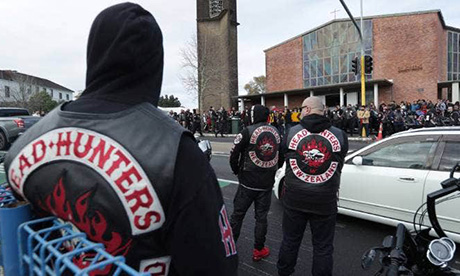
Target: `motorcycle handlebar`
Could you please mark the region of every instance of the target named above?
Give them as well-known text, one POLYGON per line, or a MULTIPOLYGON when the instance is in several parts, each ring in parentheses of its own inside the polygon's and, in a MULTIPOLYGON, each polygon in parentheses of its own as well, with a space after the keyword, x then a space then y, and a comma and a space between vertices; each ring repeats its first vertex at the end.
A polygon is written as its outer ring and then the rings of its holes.
POLYGON ((396 244, 390 254, 391 263, 390 264, 386 275, 389 276, 398 276, 399 272, 399 268, 403 263, 404 256, 403 249, 405 238, 406 231, 406 227, 402 224, 398 224, 396 234, 396 244))
POLYGON ((399 262, 397 261, 392 260, 392 262, 389 266, 389 267, 388 271, 386 275, 389 276, 398 276, 399 270, 399 262))

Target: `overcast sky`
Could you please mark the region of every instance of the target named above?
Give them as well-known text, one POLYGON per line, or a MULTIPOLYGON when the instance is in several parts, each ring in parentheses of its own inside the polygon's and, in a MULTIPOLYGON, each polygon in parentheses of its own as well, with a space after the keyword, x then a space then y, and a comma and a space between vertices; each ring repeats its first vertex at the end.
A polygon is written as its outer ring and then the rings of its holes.
MULTIPOLYGON (((0 0, 0 69, 9 69, 49 79, 74 91, 85 90, 86 44, 91 24, 97 14, 105 8, 126 1, 104 0, 80 0, 74 1, 52 0, 0 0)), ((239 94, 245 94, 243 86, 255 76, 265 74, 265 58, 263 50, 334 19, 333 10, 338 9, 337 18, 345 18, 347 15, 338 0, 238 0, 238 22, 242 25, 238 26, 239 72, 239 94)), ((163 31, 165 54, 165 67, 162 94, 175 94, 186 107, 195 107, 196 103, 185 91, 179 78, 181 67, 180 49, 196 34, 196 0, 146 0, 144 1, 131 1, 138 3, 153 14, 163 31)), ((447 25, 460 28, 460 18, 458 14, 460 7, 460 1, 456 0, 364 0, 364 16, 435 9, 441 9, 447 25)), ((355 17, 360 15, 359 0, 345 0, 355 17)))

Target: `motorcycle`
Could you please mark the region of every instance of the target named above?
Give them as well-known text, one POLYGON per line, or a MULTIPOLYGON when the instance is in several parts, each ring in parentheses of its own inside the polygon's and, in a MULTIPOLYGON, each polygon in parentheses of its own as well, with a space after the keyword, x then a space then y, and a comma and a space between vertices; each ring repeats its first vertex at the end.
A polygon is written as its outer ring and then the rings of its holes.
POLYGON ((458 162, 452 169, 450 173, 450 177, 441 183, 442 188, 427 195, 427 201, 419 207, 415 214, 413 219, 414 231, 410 231, 402 224, 398 224, 395 236, 388 236, 384 238, 382 246, 374 247, 365 252, 362 257, 361 263, 363 270, 369 270, 374 262, 378 254, 381 267, 374 275, 398 276, 401 275, 430 275, 449 276, 460 275, 460 271, 449 266, 449 262, 453 259, 456 248, 455 242, 448 238, 439 223, 436 214, 436 205, 442 202, 460 197, 460 193, 455 193, 460 191, 460 178, 454 178, 454 173, 460 166, 458 162), (422 222, 427 213, 432 226, 423 229, 422 222), (439 238, 430 237, 430 232, 432 228, 439 237, 439 238), (426 204, 426 209, 421 213, 418 224, 416 223, 418 214, 426 204))

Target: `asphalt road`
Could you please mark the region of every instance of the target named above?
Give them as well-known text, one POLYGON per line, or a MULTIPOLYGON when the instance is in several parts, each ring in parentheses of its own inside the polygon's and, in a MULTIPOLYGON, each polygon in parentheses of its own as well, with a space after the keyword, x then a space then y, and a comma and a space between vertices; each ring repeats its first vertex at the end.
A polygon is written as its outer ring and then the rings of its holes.
MULTIPOLYGON (((377 261, 369 271, 365 271, 361 269, 361 258, 363 253, 371 247, 380 245, 385 236, 394 234, 396 228, 388 226, 350 217, 339 215, 337 222, 335 238, 334 265, 334 275, 346 276, 373 275, 378 269, 377 261)), ((239 275, 277 275, 276 264, 278 257, 278 252, 282 239, 282 218, 283 208, 280 202, 273 196, 272 199, 272 205, 268 216, 269 222, 266 245, 271 249, 271 254, 268 258, 258 262, 253 262, 252 257, 254 226, 254 214, 252 209, 249 210, 246 216, 238 243, 239 263, 239 275)), ((222 188, 222 191, 229 214, 233 212, 233 199, 238 187, 237 184, 222 181, 225 180, 237 181, 236 176, 232 174, 228 163, 228 156, 220 156, 212 156, 211 163, 222 185, 227 185, 222 188)), ((299 253, 296 271, 293 275, 310 275, 312 256, 312 249, 310 232, 307 228, 299 253)), ((460 254, 458 249, 455 259, 451 264, 458 269, 460 268, 460 254)), ((350 150, 355 150, 368 144, 351 142, 350 145, 350 150)))

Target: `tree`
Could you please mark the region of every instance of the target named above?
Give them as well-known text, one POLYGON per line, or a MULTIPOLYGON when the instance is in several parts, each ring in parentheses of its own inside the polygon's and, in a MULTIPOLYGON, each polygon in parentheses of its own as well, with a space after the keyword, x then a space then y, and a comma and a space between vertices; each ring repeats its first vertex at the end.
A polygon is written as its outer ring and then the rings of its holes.
POLYGON ((171 95, 168 98, 168 95, 164 95, 166 96, 160 96, 160 98, 158 104, 159 107, 180 107, 181 105, 181 103, 178 98, 171 95))
POLYGON ((266 77, 263 75, 257 77, 253 77, 253 80, 252 80, 244 86, 244 88, 248 93, 248 95, 251 95, 265 93, 266 91, 266 77))
POLYGON ((43 112, 47 113, 49 112, 57 106, 58 106, 58 103, 52 99, 50 95, 46 92, 44 91, 40 91, 42 92, 35 93, 31 96, 28 102, 28 106, 30 111, 33 112, 37 111, 41 113, 43 112))
POLYGON ((9 91, 9 95, 7 96, 5 91, 1 94, 0 99, 2 106, 11 106, 24 108, 28 108, 29 99, 32 93, 32 89, 33 77, 14 71, 9 71, 9 75, 13 84, 8 87, 9 91))
MULTIPOLYGON (((191 38, 180 51, 180 55, 182 59, 181 63, 183 72, 179 77, 183 85, 190 95, 196 100, 198 99, 199 108, 202 109, 205 101, 203 94, 207 97, 222 98, 221 93, 227 93, 228 89, 225 85, 224 79, 235 75, 223 66, 216 66, 220 61, 219 57, 225 57, 229 55, 225 49, 208 35, 207 32, 203 32, 200 42, 200 50, 198 53, 198 42, 196 34, 191 38), (200 63, 198 62, 200 58, 200 63)), ((229 70, 237 70, 237 68, 232 68, 229 70)), ((237 58, 232 56, 231 58, 237 58)))

